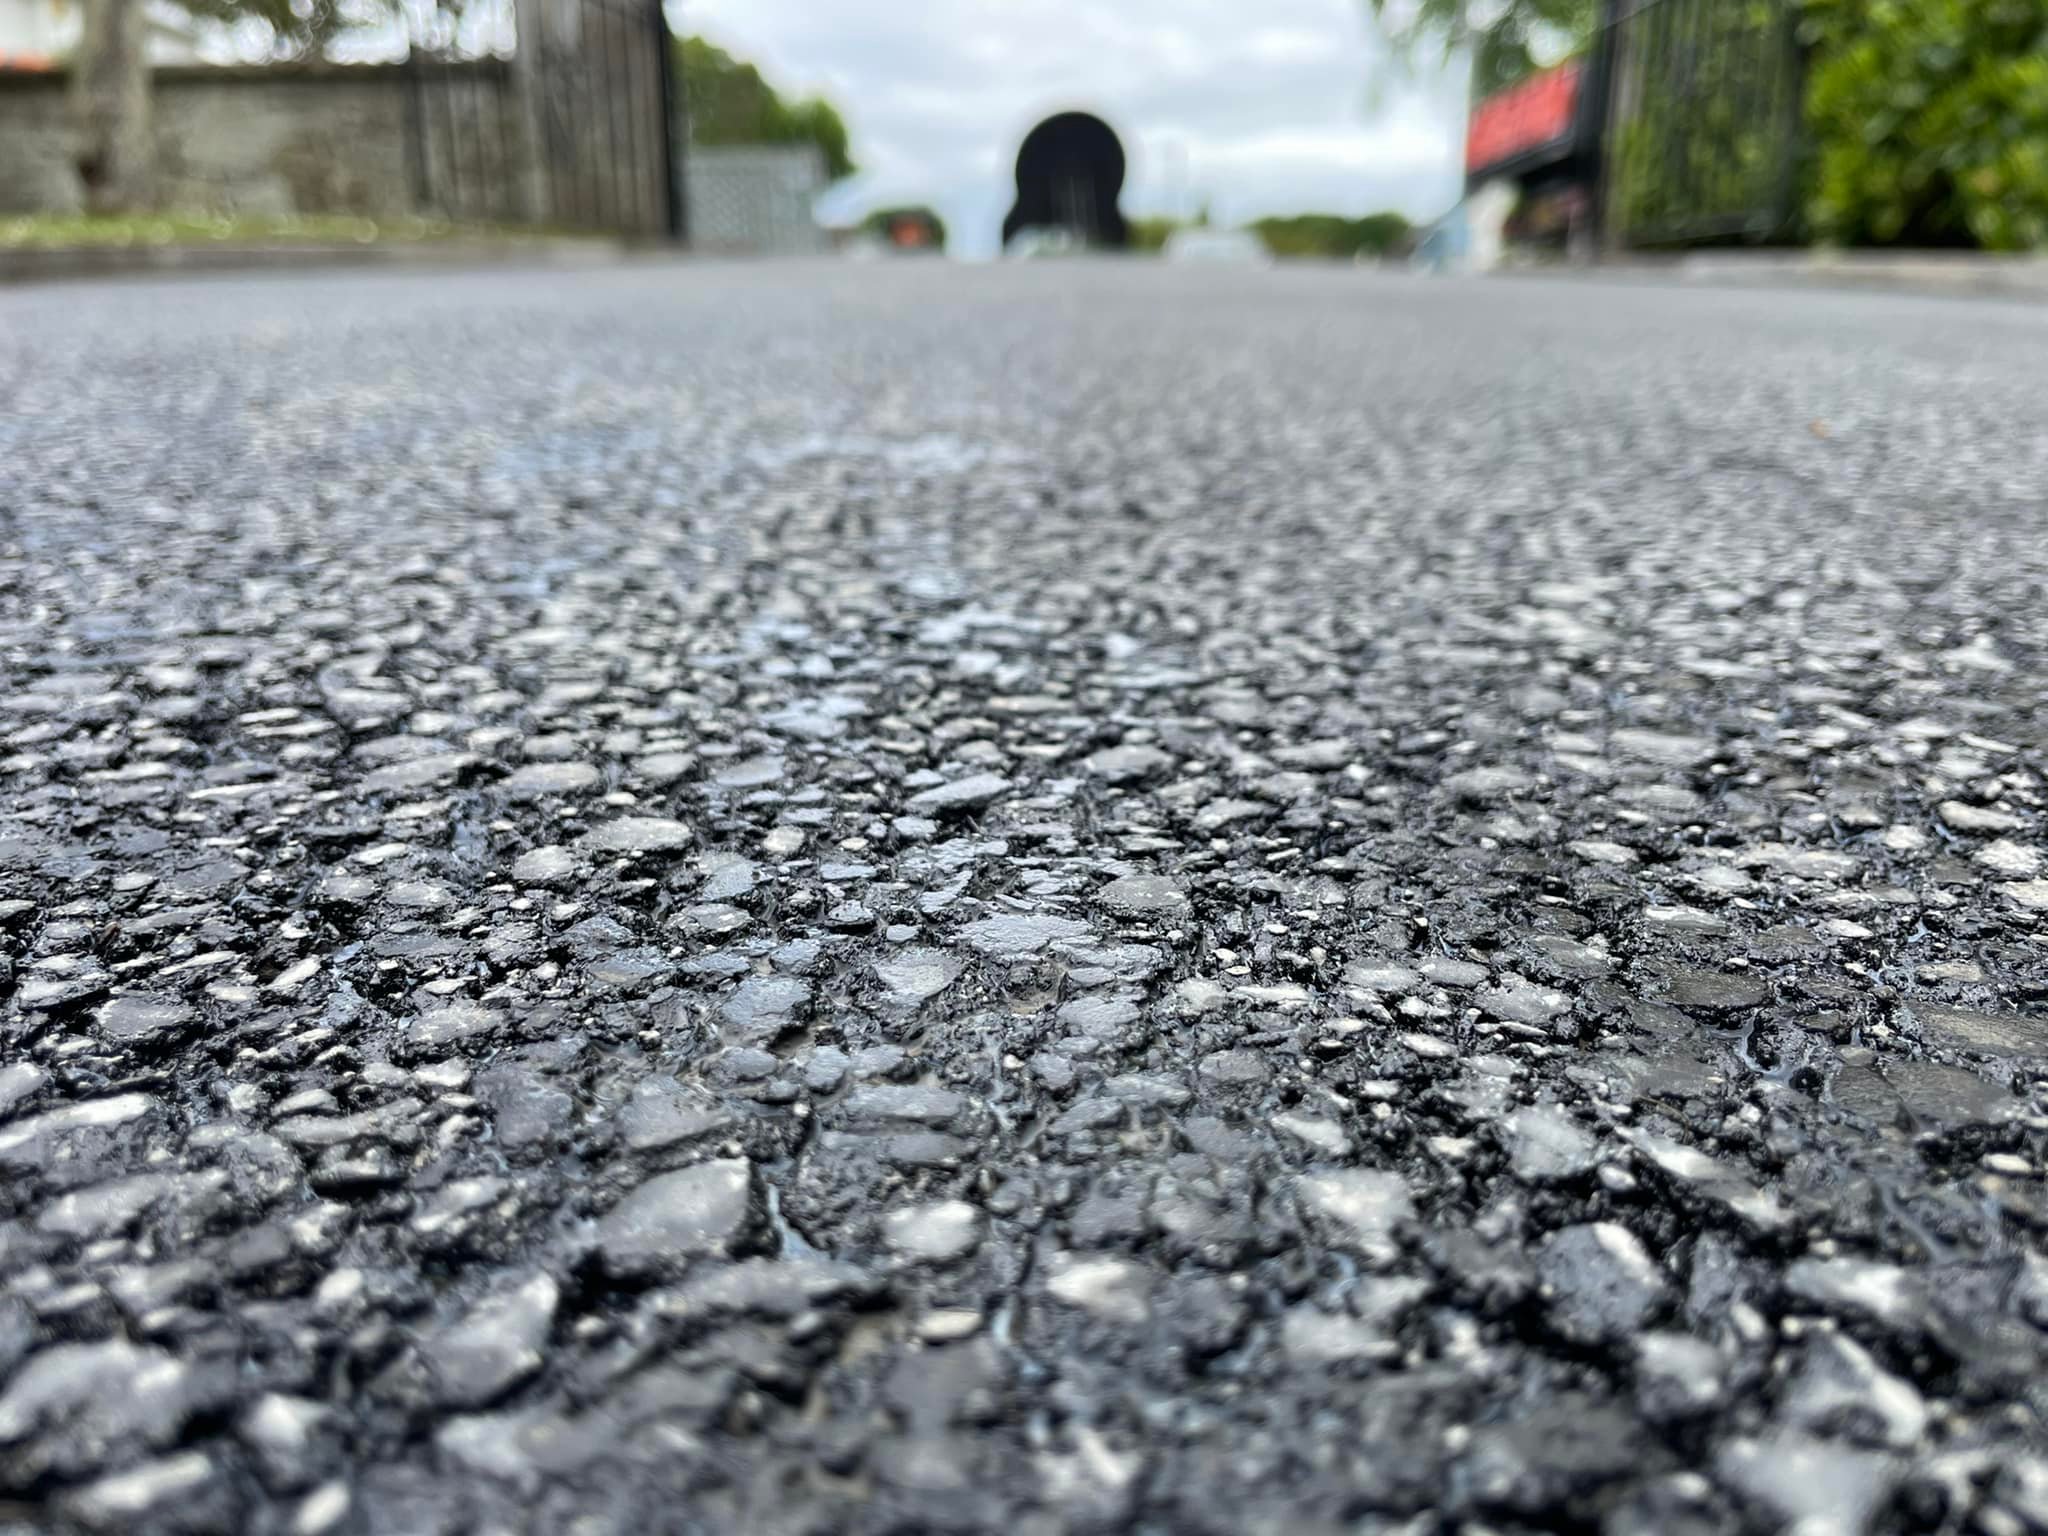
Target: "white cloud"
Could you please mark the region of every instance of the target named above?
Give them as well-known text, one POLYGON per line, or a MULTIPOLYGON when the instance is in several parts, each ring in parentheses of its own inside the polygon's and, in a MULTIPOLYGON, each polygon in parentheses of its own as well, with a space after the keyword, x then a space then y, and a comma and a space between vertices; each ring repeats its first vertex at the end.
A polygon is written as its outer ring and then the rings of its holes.
POLYGON ((947 217, 962 255, 991 254, 1010 194, 1015 145, 1037 118, 1067 106, 1095 110, 1118 128, 1132 160, 1123 203, 1127 212, 1182 211, 1204 200, 1229 219, 1312 209, 1358 213, 1391 206, 1421 217, 1441 211, 1458 193, 1461 91, 1442 79, 1395 83, 1365 19, 1363 0, 894 0, 682 0, 675 22, 760 65, 780 89, 827 94, 846 115, 862 174, 826 199, 827 216, 850 217, 871 206, 902 200, 929 201, 947 217))

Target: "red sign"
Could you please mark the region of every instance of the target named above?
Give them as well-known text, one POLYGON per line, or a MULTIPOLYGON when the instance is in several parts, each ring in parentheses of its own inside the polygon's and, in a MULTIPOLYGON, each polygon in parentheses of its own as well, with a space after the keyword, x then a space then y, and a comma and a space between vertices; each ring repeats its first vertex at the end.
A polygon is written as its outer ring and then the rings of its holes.
POLYGON ((1567 139, 1573 129, 1581 81, 1581 65, 1573 60, 1478 102, 1469 121, 1465 163, 1468 175, 1503 163, 1530 151, 1567 139))

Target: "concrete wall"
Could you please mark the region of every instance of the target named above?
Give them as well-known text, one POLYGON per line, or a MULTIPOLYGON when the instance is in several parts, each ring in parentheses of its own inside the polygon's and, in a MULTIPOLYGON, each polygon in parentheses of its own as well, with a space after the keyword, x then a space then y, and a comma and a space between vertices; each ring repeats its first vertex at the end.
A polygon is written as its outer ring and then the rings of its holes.
POLYGON ((42 74, 0 74, 0 214, 74 210, 80 205, 80 190, 70 162, 73 149, 67 128, 65 82, 61 76, 42 74))
MULTIPOLYGON (((476 223, 531 223, 648 236, 667 232, 660 75, 648 32, 614 23, 610 32, 592 26, 578 51, 535 49, 537 64, 523 73, 504 59, 401 65, 164 68, 154 72, 155 204, 166 211, 271 216, 345 214, 390 218, 416 214, 476 223)), ((80 208, 66 81, 60 72, 0 71, 0 214, 69 213, 80 208)), ((712 174, 723 228, 746 248, 783 249, 811 240, 807 198, 823 185, 821 166, 801 162, 807 150, 720 151, 738 159, 712 174)))
MULTIPOLYGON (((281 216, 294 214, 437 215, 469 220, 512 221, 532 214, 522 116, 512 99, 512 71, 498 60, 433 67, 422 80, 397 65, 165 69, 155 72, 153 122, 157 153, 157 205, 168 210, 281 216)), ((0 73, 0 213, 69 212, 79 208, 64 77, 60 74, 0 73)))
POLYGON ((827 237, 814 218, 811 205, 827 186, 822 154, 813 146, 735 146, 707 147, 691 145, 685 158, 685 182, 692 246, 708 252, 789 255, 816 253, 826 248, 827 237))

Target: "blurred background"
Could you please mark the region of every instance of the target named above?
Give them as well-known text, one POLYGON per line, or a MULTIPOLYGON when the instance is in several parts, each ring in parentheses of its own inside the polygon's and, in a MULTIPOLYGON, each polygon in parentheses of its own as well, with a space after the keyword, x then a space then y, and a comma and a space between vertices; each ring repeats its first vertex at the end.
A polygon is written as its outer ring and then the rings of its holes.
POLYGON ((680 244, 712 253, 1043 258, 1108 247, 1190 261, 1328 260, 1407 263, 1443 270, 1716 247, 1834 246, 2031 252, 2048 237, 2048 0, 1239 0, 986 0, 969 8, 924 0, 883 7, 829 0, 111 0, 0 0, 0 248, 54 252, 193 244, 276 246, 587 239, 680 244))

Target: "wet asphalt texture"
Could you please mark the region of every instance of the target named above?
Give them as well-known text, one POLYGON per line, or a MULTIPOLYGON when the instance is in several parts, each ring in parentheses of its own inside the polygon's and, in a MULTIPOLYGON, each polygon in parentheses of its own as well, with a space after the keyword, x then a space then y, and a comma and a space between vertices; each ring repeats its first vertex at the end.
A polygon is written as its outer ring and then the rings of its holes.
POLYGON ((358 1533, 1517 1533, 2023 1536, 2048 1530, 2048 679, 2048 309, 1865 296, 1078 265, 973 270, 906 264, 306 278, 23 289, 0 310, 0 1530, 358 1533))

